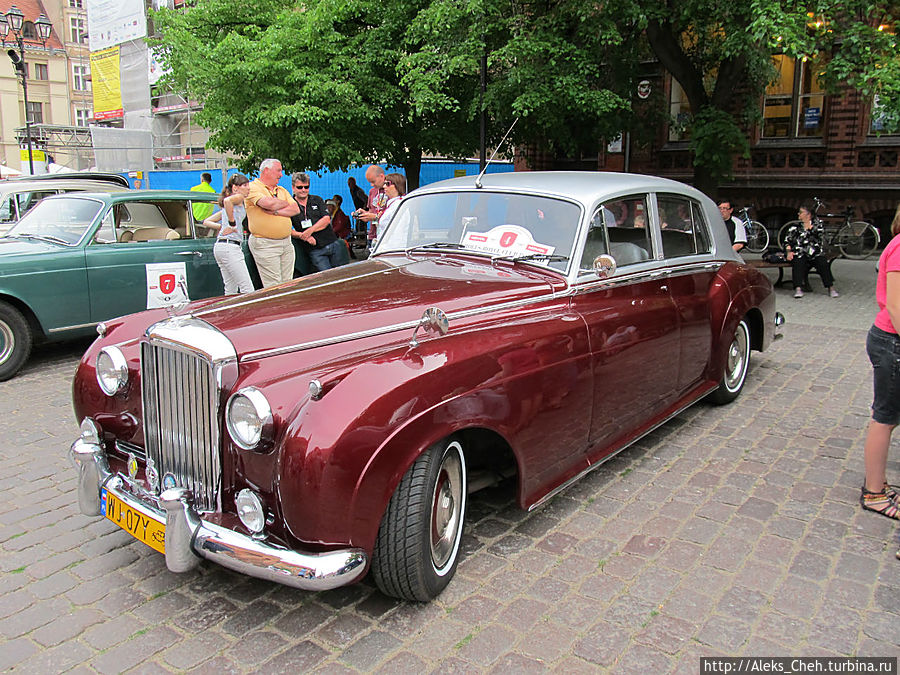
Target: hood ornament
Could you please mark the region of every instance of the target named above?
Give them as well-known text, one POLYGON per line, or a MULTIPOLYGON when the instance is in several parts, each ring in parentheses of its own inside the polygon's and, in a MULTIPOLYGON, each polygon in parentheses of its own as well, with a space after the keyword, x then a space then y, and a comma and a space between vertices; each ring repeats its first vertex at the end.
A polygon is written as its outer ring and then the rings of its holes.
POLYGON ((449 331, 449 320, 447 316, 441 309, 434 307, 430 307, 424 311, 422 316, 415 328, 409 345, 412 349, 418 346, 417 334, 420 328, 424 329, 426 333, 444 335, 449 331))

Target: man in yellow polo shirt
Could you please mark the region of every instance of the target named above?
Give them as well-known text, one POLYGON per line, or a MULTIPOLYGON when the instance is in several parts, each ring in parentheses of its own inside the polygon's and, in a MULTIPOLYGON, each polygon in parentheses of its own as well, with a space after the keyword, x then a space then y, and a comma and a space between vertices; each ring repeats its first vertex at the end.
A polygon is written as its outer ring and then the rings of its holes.
POLYGON ((278 183, 283 174, 281 162, 276 159, 266 159, 261 163, 259 177, 250 183, 249 196, 244 200, 250 233, 248 244, 254 259, 264 288, 292 279, 294 267, 294 250, 291 240, 292 225, 290 217, 299 213, 299 207, 288 191, 278 183))

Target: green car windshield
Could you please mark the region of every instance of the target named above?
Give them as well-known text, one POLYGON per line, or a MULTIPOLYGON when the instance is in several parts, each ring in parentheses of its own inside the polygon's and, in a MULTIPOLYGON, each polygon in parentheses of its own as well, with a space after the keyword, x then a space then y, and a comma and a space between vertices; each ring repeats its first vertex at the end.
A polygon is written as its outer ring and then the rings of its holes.
POLYGON ((32 238, 69 246, 77 244, 105 205, 98 200, 75 197, 63 197, 41 201, 18 221, 5 236, 15 238, 32 238))
POLYGON ((390 219, 386 227, 382 226, 375 254, 427 249, 457 250, 511 260, 522 260, 564 271, 572 254, 581 217, 581 208, 573 203, 549 197, 482 190, 415 195, 402 199, 393 214, 386 212, 390 219))

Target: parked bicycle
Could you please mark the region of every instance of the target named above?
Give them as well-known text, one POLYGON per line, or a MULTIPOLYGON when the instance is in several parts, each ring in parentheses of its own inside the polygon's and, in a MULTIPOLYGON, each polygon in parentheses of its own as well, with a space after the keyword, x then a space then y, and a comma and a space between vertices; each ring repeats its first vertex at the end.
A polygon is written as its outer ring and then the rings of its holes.
MULTIPOLYGON (((880 242, 880 235, 877 229, 870 223, 863 221, 851 221, 855 213, 854 206, 848 205, 844 212, 818 214, 819 210, 826 206, 824 202, 817 198, 813 198, 815 203, 814 221, 817 227, 821 227, 826 235, 824 239, 826 246, 839 248, 844 257, 851 259, 865 259, 875 252, 880 242), (837 223, 830 225, 823 223, 822 218, 829 219, 844 219, 843 223, 837 223)), ((799 219, 785 223, 779 231, 777 239, 779 247, 784 248, 786 235, 792 226, 800 225, 799 219)))
POLYGON ((749 211, 750 206, 746 206, 739 210, 739 216, 744 225, 747 241, 745 247, 746 250, 753 253, 761 253, 765 251, 769 244, 769 234, 767 228, 761 223, 750 218, 749 211))

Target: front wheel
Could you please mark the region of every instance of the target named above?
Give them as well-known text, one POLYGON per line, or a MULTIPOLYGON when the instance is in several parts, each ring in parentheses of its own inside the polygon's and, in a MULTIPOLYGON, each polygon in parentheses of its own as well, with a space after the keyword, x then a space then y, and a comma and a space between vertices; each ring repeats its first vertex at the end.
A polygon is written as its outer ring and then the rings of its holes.
POLYGON ((767 228, 760 222, 751 220, 745 223, 745 231, 747 240, 746 247, 747 251, 754 253, 761 253, 765 251, 769 244, 769 234, 767 228))
POLYGON ((465 459, 461 441, 455 436, 434 445, 417 459, 403 477, 391 498, 381 523, 373 554, 372 573, 377 586, 385 594, 403 599, 424 602, 433 599, 445 588, 456 571, 467 501, 467 481, 465 459))
POLYGON ((8 380, 18 372, 27 360, 32 348, 33 336, 29 325, 26 319, 20 311, 8 303, 0 301, 0 381, 8 380))
POLYGON ((746 321, 742 319, 736 329, 727 353, 724 374, 717 389, 710 394, 710 400, 717 405, 729 403, 737 398, 741 392, 747 375, 750 356, 750 333, 746 321))
POLYGON ((862 221, 856 221, 843 226, 838 233, 838 246, 845 257, 852 259, 864 259, 870 256, 877 248, 880 238, 878 231, 873 225, 862 221))

